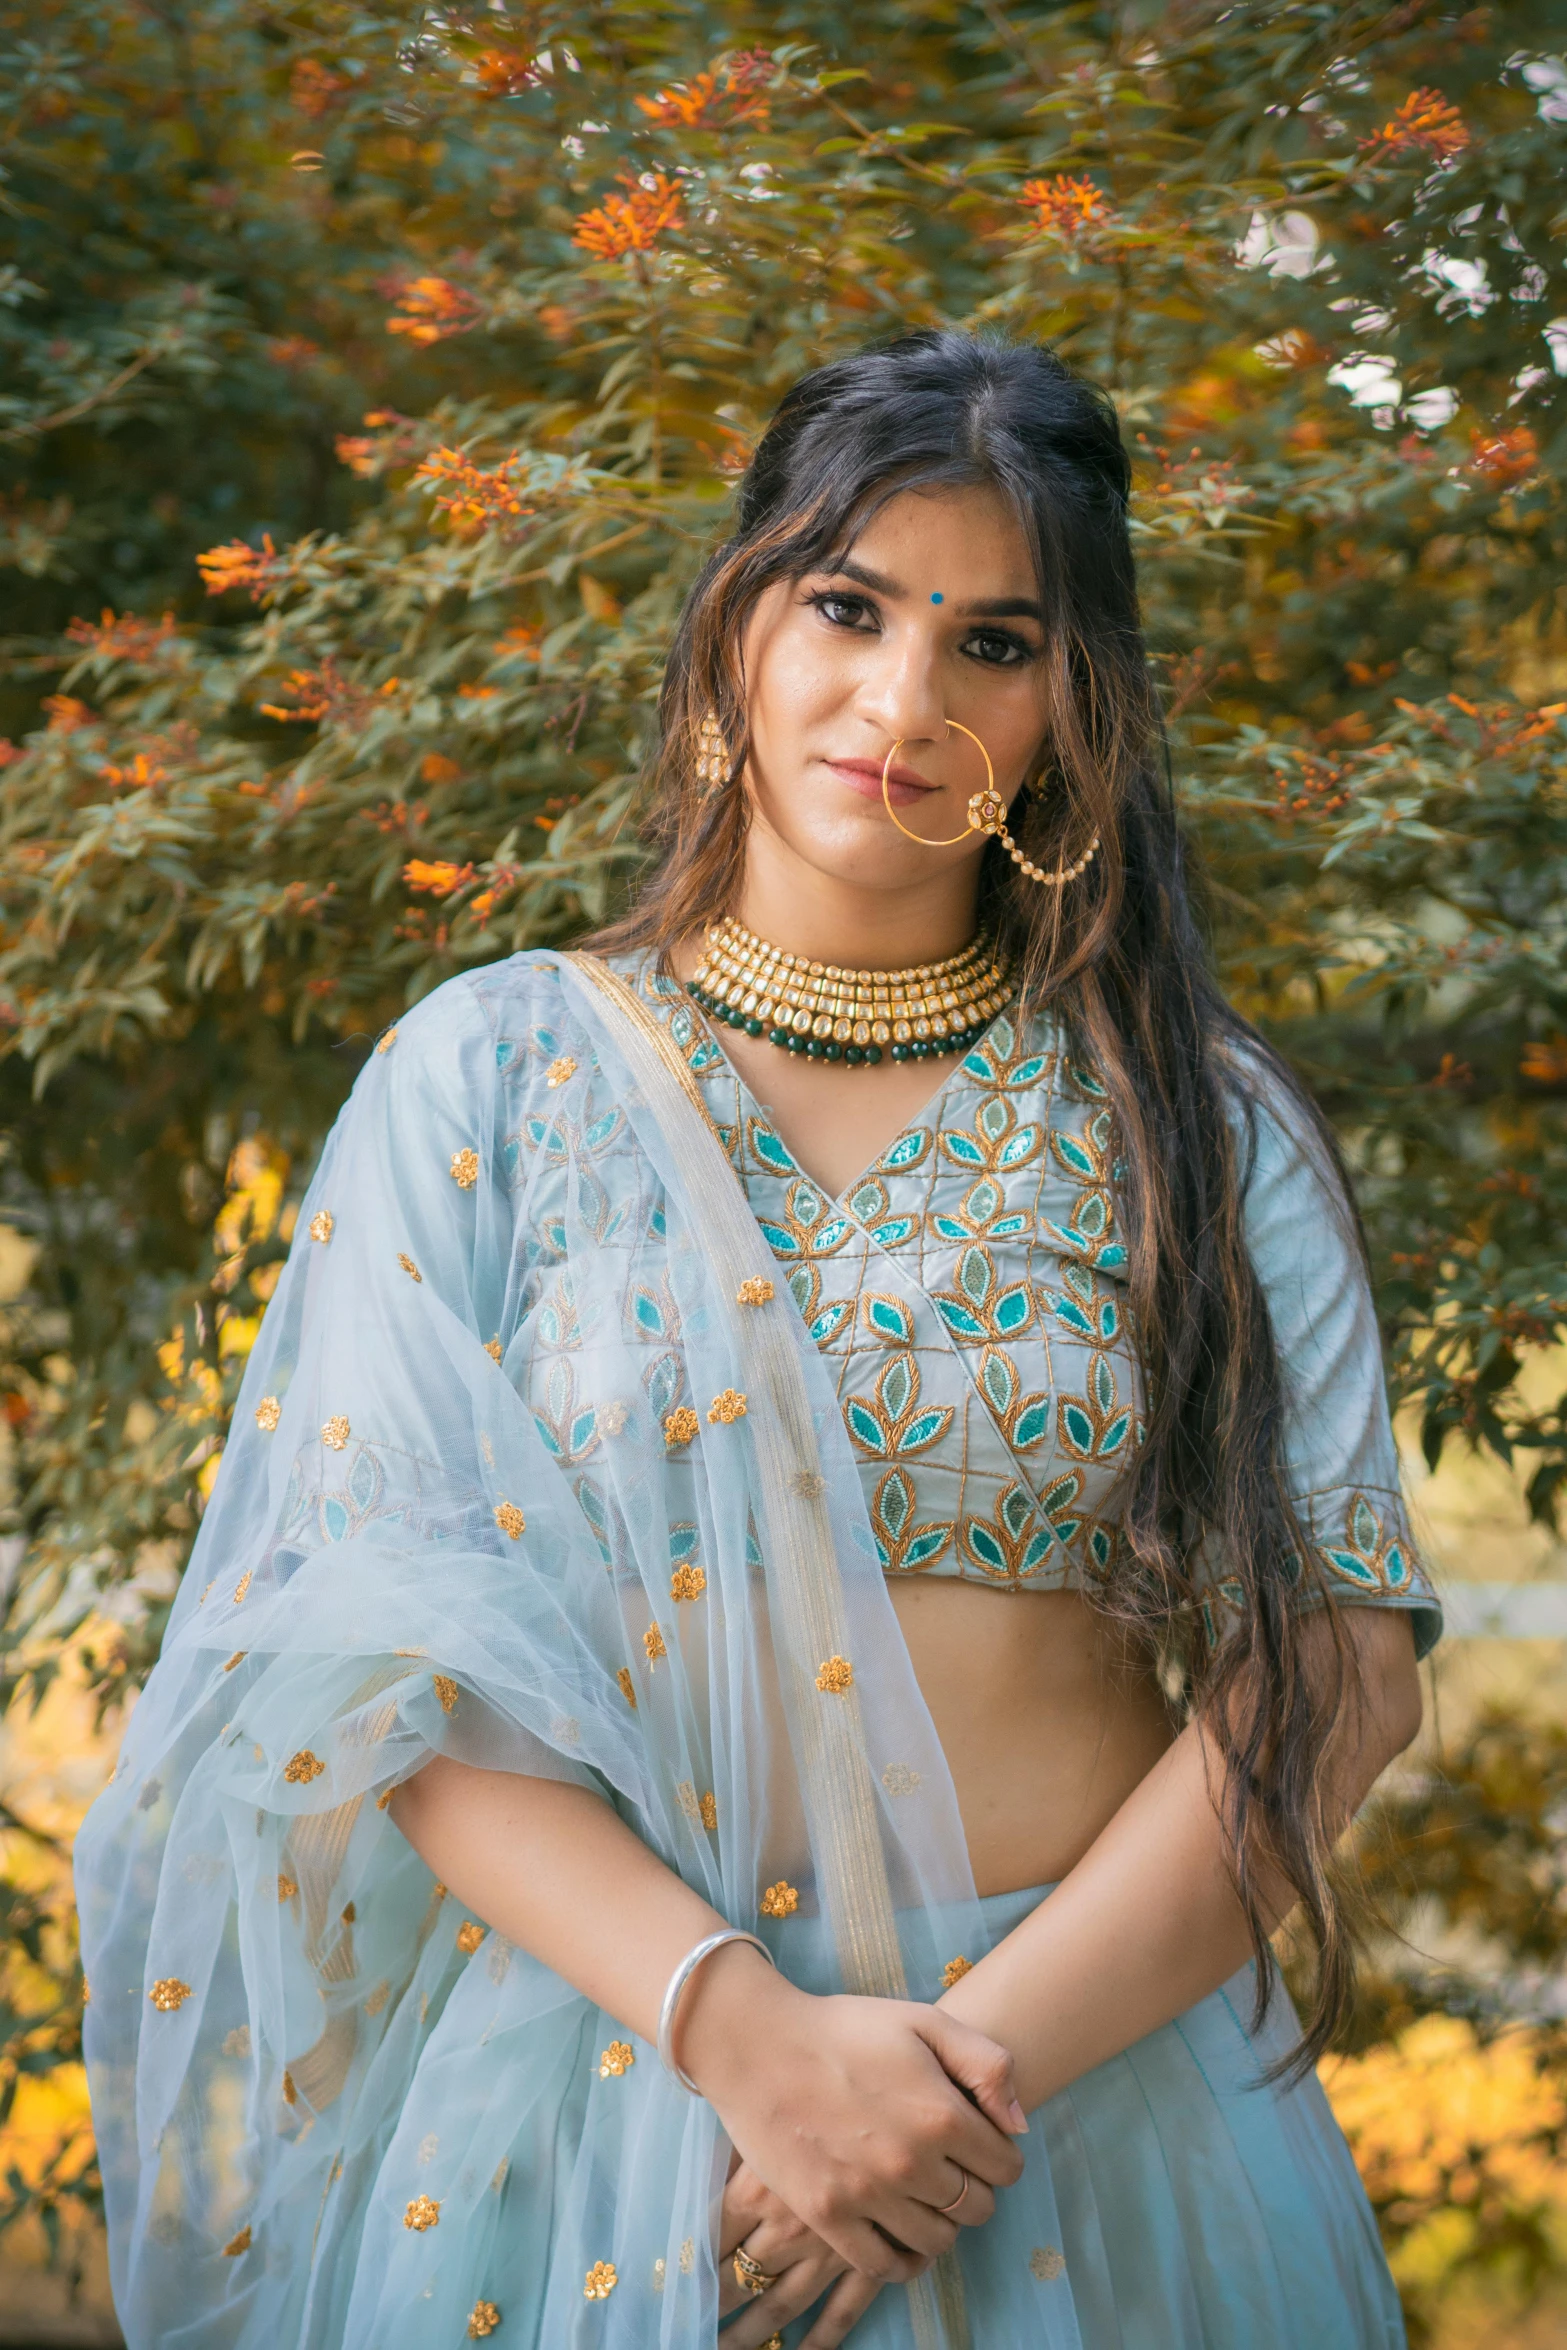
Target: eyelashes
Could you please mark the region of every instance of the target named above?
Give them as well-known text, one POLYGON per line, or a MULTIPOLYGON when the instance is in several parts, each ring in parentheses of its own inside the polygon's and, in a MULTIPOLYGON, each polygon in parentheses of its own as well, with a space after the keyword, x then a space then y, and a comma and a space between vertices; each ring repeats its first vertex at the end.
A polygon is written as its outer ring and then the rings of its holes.
MULTIPOLYGON (((823 589, 808 592, 804 601, 832 627, 851 633, 873 634, 880 621, 877 607, 867 598, 849 591, 823 589), (837 615, 847 612, 860 616, 856 619, 841 618, 837 615)), ((965 641, 965 649, 978 665, 995 669, 1016 667, 1039 657, 1035 647, 1006 628, 982 624, 973 629, 965 641), (999 649, 999 654, 973 650, 977 644, 999 649)))

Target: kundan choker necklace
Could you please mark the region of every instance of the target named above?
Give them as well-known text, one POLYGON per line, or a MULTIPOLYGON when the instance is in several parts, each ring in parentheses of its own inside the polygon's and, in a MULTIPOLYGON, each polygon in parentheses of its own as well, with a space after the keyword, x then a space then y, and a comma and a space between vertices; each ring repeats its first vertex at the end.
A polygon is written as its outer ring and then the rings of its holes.
POLYGON ((891 971, 857 970, 797 957, 772 946, 729 916, 707 930, 704 955, 686 990, 708 1016, 792 1052, 852 1066, 921 1059, 968 1051, 1012 995, 1011 960, 980 937, 957 955, 940 962, 891 971))

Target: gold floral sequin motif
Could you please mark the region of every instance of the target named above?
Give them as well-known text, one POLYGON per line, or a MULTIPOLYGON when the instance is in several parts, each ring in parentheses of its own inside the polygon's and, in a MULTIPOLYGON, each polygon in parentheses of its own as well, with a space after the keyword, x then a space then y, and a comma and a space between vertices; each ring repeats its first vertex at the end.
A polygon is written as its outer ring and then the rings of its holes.
POLYGON ((470 1920, 465 1922, 457 1929, 456 1946, 463 1955, 470 1956, 479 1948, 485 1937, 486 1929, 477 1922, 470 1920))
POLYGON ((397 1261, 401 1269, 416 1283, 422 1283, 422 1274, 416 1263, 406 1253, 398 1252, 397 1261))
POLYGON ((283 1776, 286 1782, 293 1784, 308 1784, 324 1773, 326 1765, 312 1750, 302 1749, 293 1754, 283 1767, 283 1776))
POLYGON ((390 1994, 390 1982, 383 1979, 374 1988, 364 2001, 364 2011, 367 2017, 375 2018, 386 2008, 390 1994))
POLYGON ((470 2339, 486 2338, 495 2331, 500 2322, 501 2312, 495 2303, 485 2300, 476 2301, 467 2323, 467 2334, 470 2339))
POLYGON ((280 1905, 294 1898, 298 1891, 297 1882, 287 1875, 280 1872, 277 1879, 277 1894, 280 1905))
POLYGON ((345 1449, 350 1433, 350 1422, 346 1416, 334 1415, 323 1424, 320 1433, 322 1440, 330 1450, 339 1451, 345 1449))
POLYGON ((512 1540, 517 1540, 525 1529, 526 1521, 523 1513, 516 1505, 507 1500, 502 1500, 495 1508, 493 1514, 495 1523, 512 1540))
POLYGON ((628 1705, 635 1711, 637 1705, 637 1695, 629 1667, 623 1666, 617 1669, 616 1676, 617 1683, 628 1705))
POLYGON ((795 1914, 799 1905, 799 1894, 797 1889, 785 1881, 781 1880, 764 1890, 760 1900, 760 1911, 765 1916, 782 1918, 795 1914))
POLYGON ((655 1621, 650 1624, 643 1636, 644 1650, 649 1664, 655 1663, 667 1654, 666 1644, 663 1633, 655 1621))
POLYGON ((459 1691, 457 1682, 449 1676, 438 1674, 433 1676, 433 1686, 443 1711, 450 1716, 455 1711, 458 1699, 459 1691))
POLYGON ((389 1807, 397 1791, 395 1784, 385 1788, 377 1798, 375 1807, 378 1812, 385 1812, 389 1807))
POLYGON ((546 1072, 546 1083, 548 1088, 554 1089, 565 1084, 576 1071, 578 1064, 575 1058, 568 1056, 562 1056, 553 1061, 546 1072))
POLYGON ((677 1603, 694 1601, 702 1596, 708 1586, 705 1570, 698 1565, 688 1564, 675 1569, 671 1578, 671 1597, 677 1603))
POLYGON ((802 1499, 813 1500, 820 1498, 826 1488, 826 1478, 818 1471, 800 1470, 792 1474, 789 1480, 791 1490, 802 1499))
POLYGON ((408 2201, 404 2216, 404 2228, 414 2232, 425 2232, 435 2227, 439 2222, 440 2202, 426 2195, 420 2195, 408 2201))
POLYGON ((248 1652, 236 1652, 228 1659, 223 1668, 225 1674, 232 1672, 243 1661, 248 1652))
POLYGON ((727 1388, 714 1398, 708 1410, 707 1417, 710 1424, 731 1424, 746 1416, 748 1406, 746 1394, 731 1388, 727 1388))
POLYGON ((851 1661, 839 1655, 834 1655, 823 1661, 816 1676, 816 1686, 819 1692, 833 1694, 844 1694, 853 1686, 853 1669, 851 1661))
POLYGON ((398 1030, 395 1025, 385 1032, 378 1041, 375 1048, 378 1055, 383 1055, 391 1049, 397 1038, 398 1030))
POLYGON ((601 2055, 598 2068, 600 2077, 605 2079, 622 2077, 635 2062, 635 2053, 630 2044, 619 2040, 611 2042, 601 2055))
POLYGON ((192 1994, 191 1985, 178 1978, 157 1979, 148 1993, 149 2001, 159 2013, 175 2013, 192 1994))
POLYGON ((280 1423, 281 1415, 280 1399, 275 1396, 267 1396, 262 1399, 254 1411, 255 1424, 265 1433, 274 1432, 280 1423))
POLYGON ((252 2239, 252 2228, 247 2224, 238 2231, 222 2248, 222 2256, 226 2258, 235 2258, 250 2250, 252 2239))
POLYGON ((290 2070, 284 2070, 282 2077, 281 2089, 284 2101, 291 2108, 297 2104, 298 2091, 290 2070))
POLYGON ((755 1307, 771 1303, 776 1293, 774 1283, 766 1277, 752 1276, 742 1281, 736 1293, 736 1302, 742 1305, 755 1307))
POLYGON ((502 1361, 503 1350, 500 1338, 498 1334, 489 1341, 485 1342, 484 1351, 491 1357, 495 1364, 499 1367, 502 1361))
POLYGON ((618 2282, 618 2273, 614 2263, 598 2260, 586 2273, 584 2297, 590 2300, 607 2300, 618 2282))
POLYGON ((335 1228, 335 1220, 331 1212, 325 1209, 317 1210, 310 1222, 308 1228, 309 1237, 314 1241, 321 1244, 329 1243, 335 1228))
POLYGON ((680 1809, 691 1822, 709 1831, 715 1830, 717 1825, 717 1811, 715 1794, 710 1790, 699 1796, 692 1782, 688 1780, 678 1783, 675 1792, 680 1809))
POLYGON ((691 1443, 699 1432, 699 1421, 695 1409, 683 1405, 670 1413, 663 1420, 664 1442, 668 1450, 682 1449, 691 1443))
POLYGON ((715 1794, 711 1790, 704 1793, 700 1798, 699 1813, 701 1824, 706 1831, 713 1832, 717 1827, 717 1807, 715 1794))
POLYGON ((915 1792, 921 1784, 921 1774, 906 1764, 894 1763, 888 1765, 881 1774, 882 1783, 887 1793, 894 1798, 906 1796, 915 1792))
POLYGON ((450 1164, 450 1172, 453 1180, 464 1190, 473 1187, 477 1180, 479 1168, 478 1154, 470 1147, 464 1147, 453 1155, 450 1164))
POLYGON ((1063 2274, 1066 2266, 1063 2254, 1055 2246, 1037 2246, 1030 2252, 1029 2267, 1032 2274, 1041 2281, 1052 2281, 1063 2274))
POLYGON ((944 1989, 950 1989, 972 1970, 973 1962, 960 1954, 946 1963, 942 1971, 942 1981, 944 1989))
POLYGON ((233 1594, 233 1604, 238 1605, 242 1603, 250 1587, 253 1577, 252 1570, 247 1569, 240 1579, 233 1594))

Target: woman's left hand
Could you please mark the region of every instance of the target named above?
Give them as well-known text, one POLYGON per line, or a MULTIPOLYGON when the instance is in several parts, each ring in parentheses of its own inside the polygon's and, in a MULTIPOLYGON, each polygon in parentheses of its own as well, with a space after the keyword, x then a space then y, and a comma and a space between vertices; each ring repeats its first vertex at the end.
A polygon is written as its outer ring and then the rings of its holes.
POLYGON ((836 2350, 880 2291, 880 2281, 849 2270, 842 2257, 795 2216, 742 2159, 732 2171, 725 2190, 720 2225, 720 2312, 745 2311, 719 2335, 721 2350, 760 2350, 785 2324, 811 2307, 825 2292, 830 2295, 807 2335, 801 2350, 836 2350), (778 2281, 759 2295, 753 2295, 735 2279, 733 2253, 741 2244, 760 2269, 778 2281))

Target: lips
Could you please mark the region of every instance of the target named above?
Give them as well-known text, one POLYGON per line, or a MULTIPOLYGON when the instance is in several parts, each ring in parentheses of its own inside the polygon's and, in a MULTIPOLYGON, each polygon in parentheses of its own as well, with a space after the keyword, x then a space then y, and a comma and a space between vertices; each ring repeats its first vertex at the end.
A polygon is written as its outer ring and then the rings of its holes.
MULTIPOLYGON (((849 789, 868 799, 882 799, 882 768, 880 762, 854 759, 826 760, 826 765, 849 789)), ((896 762, 889 770, 887 796, 894 805, 907 806, 941 788, 902 762, 896 762)))

